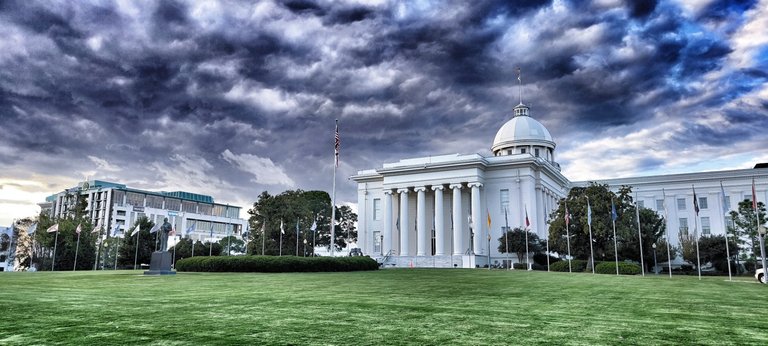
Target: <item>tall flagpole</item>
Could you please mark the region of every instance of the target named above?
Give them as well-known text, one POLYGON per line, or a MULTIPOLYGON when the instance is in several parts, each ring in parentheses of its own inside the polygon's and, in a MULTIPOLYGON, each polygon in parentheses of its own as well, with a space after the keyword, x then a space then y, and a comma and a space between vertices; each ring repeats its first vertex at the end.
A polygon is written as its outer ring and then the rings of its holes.
POLYGON ((548 210, 546 204, 548 204, 549 203, 545 203, 544 208, 545 212, 546 226, 547 224, 546 231, 546 245, 547 271, 549 272, 550 270, 549 265, 550 267, 550 263, 549 242, 549 215, 548 210))
POLYGON ((508 219, 507 209, 506 206, 504 211, 505 213, 505 250, 507 259, 507 263, 509 266, 508 270, 509 269, 513 267, 510 260, 509 255, 509 249, 508 236, 509 232, 508 219))
POLYGON ((298 258, 299 248, 299 221, 297 218, 296 231, 296 255, 298 258))
POLYGON ((265 216, 262 226, 262 250, 261 255, 264 256, 265 254, 265 229, 267 220, 265 216))
POLYGON ((696 249, 697 263, 698 277, 701 281, 701 270, 699 250, 698 222, 698 216, 699 210, 698 203, 695 191, 695 188, 692 184, 693 196, 693 201, 695 214, 694 221, 695 226, 694 229, 694 235, 696 242, 696 249))
MULTIPOLYGON (((82 232, 77 232, 78 236, 77 237, 76 251, 75 256, 73 268, 73 271, 77 270, 76 269, 77 259, 78 255, 80 238, 80 233, 82 232)), ((80 227, 81 226, 78 226, 78 230, 80 227)))
POLYGON ((331 239, 330 240, 330 256, 333 257, 334 255, 335 239, 335 209, 336 187, 336 171, 338 166, 340 150, 340 139, 338 125, 338 119, 336 119, 335 135, 334 150, 334 159, 333 180, 331 213, 330 228, 331 239))
POLYGON ((532 270, 532 267, 530 263, 529 250, 528 232, 529 228, 529 222, 527 212, 527 205, 524 205, 525 211, 525 226, 526 257, 526 262, 527 270, 532 270))
POLYGON ((720 180, 721 194, 721 199, 723 214, 724 235, 726 245, 727 261, 728 270, 729 276, 729 281, 732 281, 731 264, 731 258, 729 248, 729 243, 728 238, 729 236, 728 231, 727 220, 728 208, 726 204, 726 198, 724 189, 721 181, 720 180))
POLYGON ((588 206, 587 212, 588 218, 588 224, 589 234, 591 265, 592 269, 592 273, 595 274, 594 254, 593 245, 593 241, 591 223, 591 207, 588 196, 586 197, 588 206))
POLYGON ((617 214, 616 212, 615 205, 612 198, 611 200, 612 204, 612 208, 611 213, 613 229, 614 241, 615 260, 616 270, 616 275, 619 275, 617 243, 616 229, 615 222, 617 218, 617 214))
POLYGON ((570 238, 569 229, 570 217, 567 206, 567 200, 565 203, 565 219, 566 231, 567 247, 568 255, 567 253, 569 269, 569 273, 572 273, 571 253, 570 244, 570 238))
POLYGON ((137 236, 135 248, 134 268, 135 271, 137 268, 137 258, 139 242, 140 234, 140 230, 138 233, 137 231, 137 236))
POLYGON ((761 254, 762 263, 762 267, 764 271, 763 282, 764 284, 768 284, 768 268, 766 265, 765 242, 763 234, 760 234, 759 210, 757 202, 757 193, 756 195, 754 176, 752 182, 752 196, 753 208, 755 212, 756 218, 756 229, 757 235, 759 239, 759 243, 761 254))
POLYGON ((54 271, 55 262, 57 247, 57 242, 59 231, 57 226, 55 238, 54 244, 55 243, 53 256, 52 263, 52 267, 51 271, 54 271))
POLYGON ((672 278, 672 270, 671 263, 672 259, 671 256, 670 241, 669 234, 670 232, 668 224, 668 211, 666 205, 666 198, 665 191, 666 190, 662 189, 663 197, 662 204, 664 209, 664 213, 667 243, 668 261, 668 267, 669 277, 672 278))
POLYGON ((635 191, 635 201, 636 211, 637 225, 639 241, 640 250, 641 268, 642 276, 645 276, 644 258, 643 249, 643 242, 640 224, 639 203, 637 197, 637 191, 635 191))

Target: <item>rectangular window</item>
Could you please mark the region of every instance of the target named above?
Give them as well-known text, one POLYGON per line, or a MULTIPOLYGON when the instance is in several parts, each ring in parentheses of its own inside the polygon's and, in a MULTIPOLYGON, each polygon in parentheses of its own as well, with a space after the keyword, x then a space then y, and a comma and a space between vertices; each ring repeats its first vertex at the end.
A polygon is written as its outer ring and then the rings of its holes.
POLYGON ((129 192, 125 195, 127 196, 126 201, 127 204, 134 206, 144 206, 144 195, 139 193, 131 192, 129 192))
POLYGON ((197 211, 197 206, 195 202, 189 201, 182 201, 182 211, 190 213, 196 213, 197 211))
POLYGON ((167 210, 180 211, 181 201, 177 199, 173 199, 167 198, 165 201, 165 209, 167 210))
POLYGON ((207 215, 211 215, 212 211, 212 205, 208 204, 198 204, 198 214, 207 215))
POLYGON ((679 230, 680 234, 687 235, 688 235, 688 223, 687 218, 680 218, 679 221, 679 230))
POLYGON ((113 190, 112 204, 118 206, 123 206, 124 202, 123 200, 125 196, 125 191, 113 190))
POLYGON ((656 211, 658 212, 662 212, 664 209, 664 203, 663 199, 660 199, 656 200, 656 211))
POLYGON ((540 150, 537 148, 538 149, 534 149, 535 155, 535 157, 539 157, 540 155, 540 150))
POLYGON ((637 206, 641 209, 645 208, 644 203, 644 201, 637 201, 637 206))
POLYGON ((521 153, 524 154, 526 153, 526 148, 521 148, 521 153))
POLYGON ((686 210, 686 199, 684 198, 678 198, 677 201, 677 209, 680 210, 686 210))
POLYGON ((380 254, 381 252, 381 232, 377 231, 374 231, 373 234, 374 240, 373 238, 374 252, 380 254))
POLYGON ((161 209, 162 207, 163 202, 163 198, 158 196, 148 195, 146 197, 146 207, 153 208, 161 209))
POLYGON ((117 213, 117 216, 124 216, 126 215, 126 211, 122 210, 119 210, 115 213, 117 213))
POLYGON ((381 220, 381 199, 377 198, 376 197, 373 201, 373 221, 377 221, 381 220))
POLYGON ((707 236, 709 236, 711 233, 710 225, 710 221, 709 217, 701 217, 702 233, 702 235, 707 236))
POLYGON ((700 209, 708 209, 708 204, 707 197, 698 197, 698 204, 700 209))
POLYGON ((504 213, 508 211, 509 203, 509 190, 507 189, 501 189, 500 192, 500 201, 501 213, 504 213))
POLYGON ((220 205, 214 205, 213 210, 213 216, 217 216, 224 217, 225 215, 225 210, 226 206, 220 205))

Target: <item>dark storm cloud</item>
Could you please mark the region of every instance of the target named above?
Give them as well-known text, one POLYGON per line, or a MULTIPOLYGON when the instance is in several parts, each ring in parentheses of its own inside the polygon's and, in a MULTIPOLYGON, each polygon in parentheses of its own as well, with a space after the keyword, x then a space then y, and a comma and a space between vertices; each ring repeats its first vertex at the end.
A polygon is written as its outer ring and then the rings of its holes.
MULTIPOLYGON (((83 167, 101 167, 97 174, 128 182, 172 184, 168 169, 188 170, 189 177, 206 176, 197 183, 227 190, 220 195, 251 201, 265 188, 277 193, 287 188, 330 189, 333 119, 341 119, 342 145, 341 177, 402 158, 450 153, 486 152, 498 128, 510 118, 512 106, 517 105, 516 66, 522 67, 526 103, 533 103, 533 114, 549 128, 563 148, 586 133, 603 133, 617 126, 630 127, 690 97, 701 98, 689 114, 709 114, 760 88, 766 79, 764 70, 746 68, 727 71, 722 89, 705 96, 691 84, 701 82, 702 75, 722 69, 733 48, 723 35, 702 35, 703 27, 670 2, 629 1, 613 9, 583 2, 522 1, 440 2, 429 6, 413 2, 372 5, 303 0, 274 2, 210 4, 187 1, 138 2, 126 8, 117 2, 92 5, 80 3, 0 2, 0 27, 15 44, 0 54, 0 109, 3 129, 12 133, 0 139, 0 159, 43 173, 83 171, 83 167), (258 163, 279 177, 281 169, 296 186, 260 182, 256 175, 232 163, 258 163)), ((750 133, 687 122, 681 133, 688 139, 678 145, 687 146, 717 135, 716 144, 750 139, 750 133)), ((722 21, 755 6, 755 2, 731 2, 726 5, 712 4, 696 17, 703 22, 722 21)), ((730 122, 754 124, 755 112, 765 114, 766 108, 733 106, 723 113, 730 122)), ((341 199, 354 201, 354 188, 345 183, 340 190, 341 199)), ((655 158, 638 158, 642 168, 662 164, 655 158)))

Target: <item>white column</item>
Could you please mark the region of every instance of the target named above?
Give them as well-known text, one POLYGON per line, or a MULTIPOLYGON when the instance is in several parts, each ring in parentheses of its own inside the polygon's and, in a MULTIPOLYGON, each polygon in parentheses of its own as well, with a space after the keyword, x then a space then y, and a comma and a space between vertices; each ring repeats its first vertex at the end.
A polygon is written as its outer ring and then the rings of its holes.
POLYGON ((435 247, 436 245, 435 254, 436 256, 440 256, 445 255, 444 248, 445 250, 445 238, 444 215, 443 190, 444 189, 442 185, 438 185, 432 187, 435 193, 435 247))
POLYGON ((408 199, 408 188, 404 189, 398 189, 397 191, 400 195, 400 246, 401 244, 400 256, 406 256, 410 255, 409 249, 408 218, 409 220, 408 199))
POLYGON ((384 209, 383 213, 384 217, 384 223, 383 250, 383 254, 386 256, 393 249, 392 244, 393 235, 392 233, 393 205, 392 198, 393 200, 393 195, 391 190, 384 190, 384 209))
POLYGON ((417 187, 413 190, 417 192, 417 256, 427 256, 427 242, 428 240, 426 226, 426 204, 425 195, 426 187, 417 187))
POLYGON ((473 244, 473 252, 476 254, 484 253, 482 245, 483 245, 484 234, 482 225, 483 215, 482 217, 480 198, 480 187, 482 187, 482 183, 470 183, 469 186, 471 189, 471 201, 472 223, 472 227, 474 231, 473 244))
POLYGON ((462 235, 463 231, 461 193, 461 184, 452 184, 448 187, 452 189, 453 229, 453 248, 452 250, 454 255, 463 255, 463 239, 462 235))

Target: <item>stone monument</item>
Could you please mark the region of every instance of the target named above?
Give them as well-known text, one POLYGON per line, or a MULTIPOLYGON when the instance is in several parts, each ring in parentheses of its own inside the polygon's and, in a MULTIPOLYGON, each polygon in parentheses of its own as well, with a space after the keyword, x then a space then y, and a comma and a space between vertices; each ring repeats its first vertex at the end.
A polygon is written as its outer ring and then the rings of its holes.
POLYGON ((159 231, 160 243, 160 250, 152 253, 150 265, 150 270, 144 272, 144 275, 172 275, 177 273, 171 269, 172 261, 172 257, 171 253, 167 251, 168 244, 168 236, 172 229, 172 225, 168 222, 168 218, 164 218, 164 222, 159 231))

